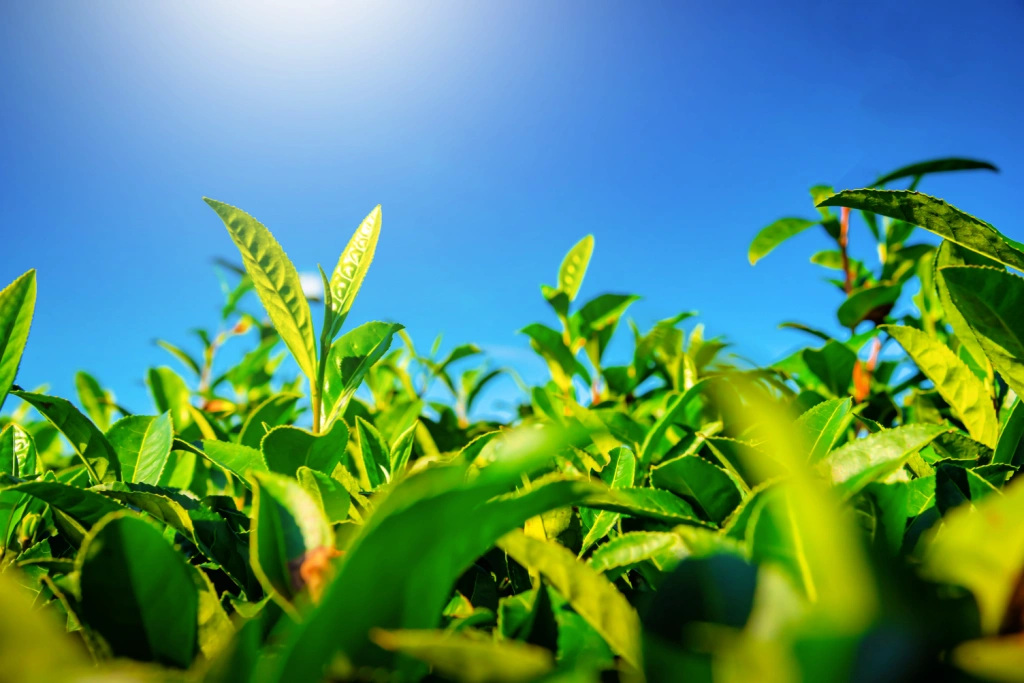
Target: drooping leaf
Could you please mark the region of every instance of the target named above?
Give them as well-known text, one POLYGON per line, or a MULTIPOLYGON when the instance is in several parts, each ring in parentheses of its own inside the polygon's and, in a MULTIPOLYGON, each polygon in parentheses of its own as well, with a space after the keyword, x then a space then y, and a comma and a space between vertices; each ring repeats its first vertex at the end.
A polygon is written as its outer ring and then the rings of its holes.
POLYGON ((762 229, 756 236, 750 246, 748 255, 749 261, 753 265, 785 241, 815 225, 821 223, 818 221, 793 217, 779 219, 762 229))
POLYGON ((606 640, 611 648, 633 666, 640 666, 640 622, 635 610, 613 584, 592 568, 576 559, 572 553, 558 544, 528 537, 519 530, 503 536, 497 545, 523 566, 537 572, 571 604, 574 610, 606 640))
POLYGON ((861 321, 870 320, 878 324, 886 317, 899 297, 902 289, 900 285, 879 284, 866 286, 852 292, 839 308, 836 314, 841 325, 854 329, 861 321))
POLYGON ((829 341, 820 349, 807 349, 802 352, 802 358, 808 371, 812 373, 826 391, 837 398, 845 398, 848 394, 852 380, 853 372, 857 359, 856 353, 840 342, 834 341, 829 341))
POLYGON ((997 371, 1018 395, 1024 395, 1024 316, 1019 315, 1024 301, 1024 278, 992 268, 965 266, 944 268, 940 270, 955 305, 974 333, 978 342, 997 371))
POLYGON ((967 430, 974 439, 990 447, 995 447, 999 426, 990 395, 982 382, 946 345, 924 332, 909 327, 888 325, 882 328, 897 340, 947 403, 956 410, 967 430))
POLYGON ((554 659, 550 651, 541 647, 513 640, 498 642, 489 639, 473 638, 465 634, 439 630, 405 630, 389 631, 378 630, 371 632, 374 642, 385 649, 402 653, 420 660, 430 665, 434 671, 451 680, 467 683, 524 683, 535 680, 550 671, 554 665, 554 659))
POLYGON ((64 513, 88 528, 95 524, 106 515, 125 510, 122 506, 98 493, 49 479, 42 479, 33 481, 6 485, 2 490, 6 492, 19 493, 33 497, 64 513))
POLYGON ((696 505, 710 521, 720 525, 727 518, 741 501, 741 493, 733 479, 722 469, 710 462, 696 455, 685 455, 662 463, 650 470, 650 477, 652 486, 670 491, 696 505))
POLYGON ((833 451, 820 461, 817 468, 833 486, 837 487, 846 496, 851 496, 872 481, 883 478, 906 463, 907 459, 949 428, 943 425, 912 424, 879 432, 849 443, 833 451))
POLYGON ((939 199, 913 191, 898 191, 867 189, 843 191, 823 201, 821 206, 843 206, 870 211, 922 227, 948 240, 1019 270, 1024 270, 1024 255, 1019 244, 1008 239, 992 226, 939 199))
POLYGON ((94 484, 117 481, 121 476, 119 462, 113 448, 99 429, 70 403, 61 398, 20 391, 10 392, 30 404, 46 418, 67 439, 86 467, 94 484))
POLYGON ((191 665, 197 646, 198 611, 199 598, 188 565, 152 525, 126 512, 106 516, 89 533, 78 555, 76 566, 80 576, 82 615, 89 625, 103 636, 116 655, 183 668, 191 665))
POLYGON ((2 408, 6 397, 15 379, 23 352, 27 341, 36 299, 36 278, 34 269, 26 272, 0 291, 0 410, 2 408))
POLYGON ((558 288, 561 292, 565 293, 570 301, 576 298, 585 274, 593 251, 594 243, 593 235, 587 235, 569 250, 559 269, 558 280, 558 288))
POLYGON ((252 280, 257 293, 278 333, 291 352, 303 373, 311 383, 316 382, 316 344, 309 306, 303 294, 298 272, 270 231, 250 215, 234 207, 208 198, 203 199, 222 219, 242 257, 245 268, 252 280))
POLYGON ((880 186, 885 185, 895 180, 906 178, 918 178, 928 174, 967 170, 987 170, 999 172, 997 168, 991 163, 979 160, 951 157, 915 163, 902 167, 880 177, 874 182, 873 186, 880 186))
POLYGON ((813 464, 817 463, 829 453, 839 437, 847 427, 850 421, 850 413, 852 405, 852 398, 828 400, 818 404, 802 414, 795 424, 795 428, 802 436, 809 449, 808 463, 813 464))

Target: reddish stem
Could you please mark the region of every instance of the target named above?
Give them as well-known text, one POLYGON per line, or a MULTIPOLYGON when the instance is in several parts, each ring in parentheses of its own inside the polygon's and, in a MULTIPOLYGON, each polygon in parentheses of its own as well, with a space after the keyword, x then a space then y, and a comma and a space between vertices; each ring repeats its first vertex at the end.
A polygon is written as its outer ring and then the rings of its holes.
POLYGON ((851 210, 847 207, 842 207, 841 211, 840 232, 838 243, 840 248, 842 267, 845 276, 844 285, 844 290, 848 296, 853 288, 854 275, 850 265, 848 250, 849 214, 851 210))

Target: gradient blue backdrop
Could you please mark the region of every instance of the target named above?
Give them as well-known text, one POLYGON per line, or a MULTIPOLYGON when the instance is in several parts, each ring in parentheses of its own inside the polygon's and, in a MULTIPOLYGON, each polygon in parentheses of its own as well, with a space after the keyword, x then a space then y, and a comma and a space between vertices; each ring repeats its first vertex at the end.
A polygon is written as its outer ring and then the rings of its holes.
MULTIPOLYGON (((774 360, 803 340, 775 325, 790 318, 833 329, 839 294, 806 259, 826 242, 816 234, 803 235, 751 269, 745 249, 758 229, 780 215, 813 215, 806 190, 812 183, 857 187, 903 163, 952 154, 991 159, 1003 170, 928 179, 921 189, 946 198, 1019 239, 1024 163, 1021 123, 1024 106, 1024 4, 1007 0, 976 3, 806 2, 430 2, 289 4, 184 2, 20 2, 0 1, 0 280, 6 283, 31 266, 38 269, 40 298, 18 383, 72 397, 74 370, 89 369, 134 410, 151 410, 141 378, 147 365, 176 363, 150 341, 159 336, 194 348, 187 328, 215 324, 220 297, 210 260, 236 254, 222 223, 199 198, 206 195, 243 207, 271 228, 301 270, 330 267, 361 218, 378 202, 385 208, 378 254, 349 321, 392 319, 403 322, 422 346, 443 330, 446 345, 473 340, 533 378, 544 374, 516 329, 549 315, 537 285, 554 281, 559 259, 581 235, 594 232, 597 246, 581 296, 617 290, 644 295, 632 314, 642 326, 682 310, 698 309, 709 333, 731 337, 738 352, 761 362, 774 360)), ((862 225, 852 234, 853 252, 874 263, 862 225)), ((490 393, 491 406, 516 397, 512 382, 490 393)))

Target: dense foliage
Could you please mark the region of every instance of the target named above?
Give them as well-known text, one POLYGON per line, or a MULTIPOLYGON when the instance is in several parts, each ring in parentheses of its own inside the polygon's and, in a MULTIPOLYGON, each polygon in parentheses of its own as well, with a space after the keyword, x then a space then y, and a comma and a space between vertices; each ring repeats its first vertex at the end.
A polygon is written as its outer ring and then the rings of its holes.
POLYGON ((129 414, 93 376, 77 375, 77 403, 14 385, 37 297, 33 270, 0 291, 0 400, 14 405, 0 432, 0 649, 4 680, 94 680, 98 673, 123 679, 286 682, 328 680, 583 681, 1024 680, 1024 486, 1013 482, 1024 455, 1024 278, 1024 244, 915 187, 929 173, 995 168, 985 162, 947 159, 905 167, 860 190, 811 189, 816 217, 784 217, 760 231, 749 249, 752 264, 801 231, 820 227, 836 245, 810 259, 838 274, 832 282, 845 296, 837 314, 845 339, 792 322, 813 344, 766 368, 749 367, 681 313, 643 330, 622 322, 636 295, 605 293, 579 305, 576 299, 595 246, 589 235, 568 251, 554 286, 542 286, 552 320, 521 329, 550 369, 550 382, 529 388, 509 425, 474 418, 481 393, 500 374, 473 344, 421 354, 400 324, 373 321, 346 331, 345 320, 370 267, 383 223, 379 206, 364 219, 323 284, 319 335, 298 273, 268 229, 239 209, 208 199, 241 253, 244 268, 225 266, 225 301, 216 332, 198 330, 202 356, 160 340, 180 368, 152 367, 146 376, 156 415, 129 414), (850 257, 851 215, 859 217, 855 239, 873 239, 879 248, 877 268, 850 257), (610 365, 604 356, 615 333, 633 336, 629 361, 610 365), (250 344, 239 363, 225 368, 221 348, 250 344), (296 360, 299 376, 280 370, 287 353, 296 360), (881 189, 905 179, 910 190, 881 189))

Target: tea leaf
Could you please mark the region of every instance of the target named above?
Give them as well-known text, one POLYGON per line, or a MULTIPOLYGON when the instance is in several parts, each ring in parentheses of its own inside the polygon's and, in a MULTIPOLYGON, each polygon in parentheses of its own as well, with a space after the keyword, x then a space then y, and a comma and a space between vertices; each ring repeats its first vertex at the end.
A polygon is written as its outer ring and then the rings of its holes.
POLYGON ((325 474, 330 474, 344 456, 349 437, 347 426, 340 420, 332 424, 328 431, 315 435, 306 430, 286 425, 276 427, 268 432, 262 441, 261 450, 269 471, 294 477, 299 468, 305 466, 325 474))
POLYGON ((333 343, 328 357, 323 399, 326 413, 332 416, 325 424, 329 424, 346 405, 361 383, 367 372, 389 349, 395 334, 405 327, 396 323, 369 322, 348 332, 333 343))
POLYGON ((305 466, 301 466, 297 472, 297 477, 300 484, 314 502, 316 502, 323 512, 325 517, 330 524, 334 524, 345 521, 348 517, 351 500, 351 496, 340 482, 325 474, 305 466))
POLYGON ((134 466, 131 481, 135 483, 158 485, 162 474, 170 456, 173 434, 170 413, 165 413, 150 422, 143 437, 134 466))
POLYGON ((999 436, 993 457, 991 462, 1005 464, 1018 465, 1016 455, 1024 430, 1024 402, 1018 398, 1014 403, 999 436))
POLYGON ((592 568, 576 559, 572 553, 560 545, 529 537, 517 530, 502 537, 497 545, 523 566, 537 572, 571 604, 573 609, 605 639, 612 650, 634 667, 640 666, 640 622, 635 610, 613 584, 592 568))
POLYGON ((245 267, 255 286, 256 291, 279 335, 291 352, 303 373, 313 385, 316 380, 316 345, 309 306, 304 296, 296 269, 270 231, 250 215, 234 207, 208 198, 203 199, 216 211, 223 221, 242 256, 245 267))
POLYGON ((199 599, 188 564, 150 524, 126 512, 105 516, 89 533, 77 557, 76 568, 80 575, 81 613, 88 625, 101 634, 116 655, 183 668, 191 664, 196 651, 199 599))
POLYGON ((725 471, 697 455, 687 455, 664 462, 650 470, 651 485, 661 489, 666 489, 697 505, 707 518, 717 524, 721 524, 741 501, 741 494, 736 484, 725 471))
POLYGON ((374 426, 361 417, 356 417, 356 430, 358 435, 359 447, 362 460, 362 469, 366 476, 368 481, 363 483, 371 490, 375 489, 385 483, 387 477, 390 473, 390 449, 387 443, 374 426))
POLYGON ((820 221, 791 217, 780 219, 765 227, 756 235, 749 248, 748 258, 752 266, 785 241, 813 226, 818 225, 820 221))
POLYGON ((801 415, 795 425, 797 431, 802 434, 804 440, 810 447, 807 463, 816 464, 829 453, 839 437, 849 424, 852 398, 826 400, 811 408, 801 415))
POLYGON ((254 481, 254 475, 258 473, 268 473, 269 469, 262 453, 258 450, 237 444, 210 440, 202 441, 202 452, 210 461, 235 475, 247 488, 251 488, 254 481))
POLYGON ((20 426, 14 423, 10 423, 0 431, 0 473, 8 474, 14 477, 26 478, 36 474, 38 469, 38 457, 35 443, 30 433, 20 426))
MULTIPOLYGON (((610 488, 617 489, 630 488, 634 485, 636 465, 636 458, 630 451, 624 448, 619 448, 615 457, 615 468, 610 488)), ((579 554, 581 557, 589 547, 606 536, 618 521, 621 516, 617 513, 605 510, 601 510, 597 515, 587 534, 584 538, 579 554)))
POLYGON ((981 380, 946 346, 924 332, 908 327, 888 325, 881 327, 899 342, 947 403, 956 410, 968 432, 975 440, 990 447, 995 447, 999 426, 990 395, 981 380))
POLYGON ((567 295, 569 301, 573 301, 577 295, 583 280, 594 248, 594 240, 593 235, 587 235, 569 250, 559 269, 558 280, 558 289, 567 295))
POLYGON ((107 396, 96 379, 87 373, 79 371, 75 376, 75 383, 80 403, 85 412, 101 431, 105 431, 110 427, 113 408, 109 401, 107 396))
POLYGON ((268 398, 249 414, 244 423, 237 443, 256 449, 260 448, 261 444, 267 433, 264 423, 272 428, 283 424, 292 412, 301 395, 292 393, 280 393, 268 398))
POLYGON ((998 172, 998 168, 988 162, 962 158, 945 158, 921 162, 902 167, 878 178, 872 185, 881 186, 896 180, 910 177, 917 179, 927 174, 966 170, 989 170, 998 172))
POLYGON ((331 298, 330 308, 335 312, 330 337, 333 338, 340 329, 353 303, 373 259, 382 224, 382 215, 381 206, 377 205, 360 224, 342 253, 329 281, 331 298))
POLYGON ((26 272, 0 291, 0 410, 13 384, 28 337, 36 298, 36 278, 34 269, 26 272))
POLYGON ((544 675, 554 667, 554 660, 550 651, 541 647, 513 640, 498 642, 470 637, 466 634, 439 630, 402 630, 390 631, 376 630, 370 633, 373 641, 384 649, 401 652, 429 664, 435 672, 452 680, 468 683, 526 683, 544 675))
POLYGON ((250 532, 250 561, 257 576, 267 592, 283 602, 285 608, 299 593, 307 582, 299 573, 305 562, 316 560, 316 555, 334 549, 333 532, 321 508, 295 479, 272 473, 254 473, 252 528, 250 532))
POLYGON ((858 290, 853 291, 840 307, 837 312, 837 317, 841 325, 852 329, 867 318, 878 324, 885 318, 899 297, 902 289, 900 285, 869 285, 858 290))
POLYGON ((949 430, 947 426, 939 425, 912 424, 883 431, 849 443, 831 452, 819 463, 818 468, 832 485, 837 487, 846 496, 852 495, 872 481, 883 478, 904 465, 909 457, 927 445, 940 434, 949 430))
POLYGON ((1005 381, 1019 396, 1024 394, 1024 318, 1018 313, 1024 303, 1024 278, 992 268, 965 266, 957 266, 940 269, 956 307, 970 326, 987 357, 1005 381))
POLYGON ((992 226, 939 199, 913 191, 899 191, 863 189, 843 191, 821 202, 820 206, 843 206, 870 211, 922 227, 952 242, 1019 270, 1024 270, 1024 253, 1020 244, 1008 239, 992 226))
POLYGON ((121 477, 119 462, 114 450, 105 437, 94 424, 65 399, 21 391, 10 392, 30 404, 38 411, 59 431, 63 434, 82 461, 89 473, 90 478, 94 484, 118 481, 121 477))
POLYGON ((597 572, 606 572, 610 570, 630 566, 659 557, 671 550, 682 546, 682 542, 678 534, 667 532, 650 532, 638 531, 623 534, 596 549, 587 563, 597 572))
POLYGON ((19 493, 33 497, 63 512, 83 524, 86 528, 91 527, 106 515, 125 510, 122 506, 95 492, 51 480, 38 480, 5 486, 3 492, 19 493))

